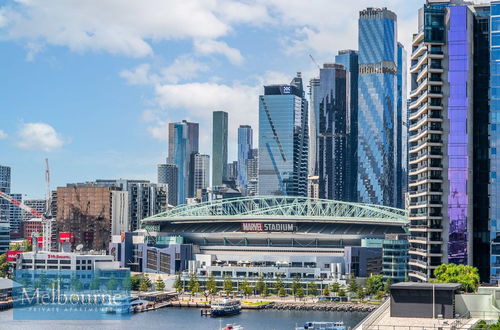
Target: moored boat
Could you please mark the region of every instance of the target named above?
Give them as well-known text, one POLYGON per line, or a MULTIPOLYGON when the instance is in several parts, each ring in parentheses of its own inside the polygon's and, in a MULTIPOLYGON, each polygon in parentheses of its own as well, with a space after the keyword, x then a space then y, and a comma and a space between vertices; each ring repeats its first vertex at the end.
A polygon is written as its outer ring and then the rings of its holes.
POLYGON ((223 299, 225 300, 214 302, 212 303, 210 313, 211 311, 211 316, 215 317, 218 316, 225 316, 232 315, 240 313, 241 309, 241 304, 239 300, 231 299, 223 299))
POLYGON ((306 322, 303 326, 297 327, 296 326, 295 330, 346 330, 346 327, 345 327, 343 322, 306 322))

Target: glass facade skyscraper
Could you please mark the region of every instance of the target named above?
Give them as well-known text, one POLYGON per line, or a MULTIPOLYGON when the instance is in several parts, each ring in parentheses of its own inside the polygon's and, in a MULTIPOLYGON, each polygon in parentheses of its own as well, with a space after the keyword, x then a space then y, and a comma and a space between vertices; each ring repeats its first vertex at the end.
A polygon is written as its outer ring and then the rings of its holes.
POLYGON ((228 150, 227 152, 228 144, 228 113, 223 111, 215 111, 213 112, 212 157, 212 186, 222 185, 223 181, 227 179, 227 164, 228 150))
POLYGON ((168 188, 168 192, 167 199, 169 205, 176 206, 178 202, 177 192, 178 194, 178 169, 176 165, 172 164, 158 164, 158 184, 166 184, 168 188))
POLYGON ((169 124, 169 153, 167 163, 176 165, 178 170, 178 178, 177 201, 178 205, 186 203, 186 198, 194 197, 194 193, 192 185, 190 185, 192 173, 191 172, 191 153, 198 152, 199 140, 199 124, 183 121, 182 122, 169 124))
POLYGON ((237 159, 238 169, 237 173, 238 181, 238 185, 243 195, 247 195, 248 193, 249 178, 248 177, 248 162, 252 155, 253 141, 253 131, 251 126, 245 125, 241 125, 238 129, 238 161, 237 159))
POLYGON ((407 134, 408 130, 407 125, 407 57, 406 52, 402 44, 398 42, 397 49, 397 103, 395 121, 395 159, 396 179, 395 202, 395 206, 399 208, 404 208, 404 195, 407 191, 407 156, 408 152, 407 147, 407 134))
MULTIPOLYGON (((0 166, 0 191, 1 191, 7 194, 11 193, 10 189, 11 187, 11 168, 7 166, 0 166)), ((9 220, 10 204, 6 200, 0 199, 0 222, 5 222, 9 220)))
POLYGON ((315 97, 319 102, 317 106, 318 120, 317 155, 319 182, 319 198, 345 201, 349 200, 346 189, 348 184, 347 175, 347 164, 348 122, 349 113, 348 102, 348 77, 347 72, 343 65, 337 64, 324 64, 324 67, 320 71, 320 83, 315 93, 315 97))
POLYGON ((259 178, 258 189, 259 195, 273 195, 306 196, 307 192, 308 157, 308 103, 304 96, 301 74, 299 72, 289 85, 274 85, 264 86, 264 95, 259 96, 259 178))
POLYGON ((198 190, 203 190, 208 188, 210 184, 210 156, 208 155, 196 153, 191 154, 192 160, 191 158, 192 173, 193 173, 192 177, 192 181, 193 189, 195 196, 198 195, 198 190))
POLYGON ((357 155, 358 133, 358 79, 359 75, 358 52, 354 50, 341 50, 335 58, 335 63, 343 65, 348 73, 348 80, 350 88, 348 88, 349 104, 349 111, 346 120, 347 124, 346 131, 347 136, 346 157, 346 192, 347 200, 357 203, 357 155))
POLYGON ((396 15, 385 8, 369 8, 360 12, 359 23, 359 66, 358 99, 358 173, 357 187, 359 202, 371 203, 391 206, 395 206, 396 184, 395 154, 396 152, 395 137, 397 133, 396 123, 397 105, 397 52, 396 15))

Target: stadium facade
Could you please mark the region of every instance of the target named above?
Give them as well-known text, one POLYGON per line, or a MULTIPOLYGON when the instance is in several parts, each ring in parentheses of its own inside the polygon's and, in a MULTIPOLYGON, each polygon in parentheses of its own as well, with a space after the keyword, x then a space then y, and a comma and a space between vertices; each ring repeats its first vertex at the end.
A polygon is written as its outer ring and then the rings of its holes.
POLYGON ((330 280, 344 278, 352 274, 359 277, 365 277, 382 271, 382 249, 362 247, 362 239, 385 239, 386 235, 405 235, 408 222, 407 214, 404 210, 382 206, 298 197, 275 196, 271 197, 258 196, 214 201, 192 205, 183 205, 142 220, 142 228, 147 238, 146 242, 151 245, 156 245, 170 237, 182 237, 183 244, 191 244, 193 253, 187 269, 176 269, 176 271, 187 271, 200 277, 211 275, 217 277, 250 278, 294 278, 330 280), (353 247, 356 251, 353 258, 353 247))

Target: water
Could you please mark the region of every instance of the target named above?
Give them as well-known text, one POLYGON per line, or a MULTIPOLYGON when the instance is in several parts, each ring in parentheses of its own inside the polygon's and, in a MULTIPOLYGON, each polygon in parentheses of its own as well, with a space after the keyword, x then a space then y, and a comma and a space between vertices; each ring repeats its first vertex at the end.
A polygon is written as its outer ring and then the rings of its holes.
POLYGON ((12 321, 12 311, 0 312, 0 329, 16 330, 21 329, 31 330, 36 329, 46 330, 69 329, 115 329, 168 330, 187 329, 217 330, 220 324, 224 326, 231 323, 241 325, 247 330, 289 330, 308 321, 338 321, 342 320, 347 327, 354 327, 368 314, 360 312, 330 312, 308 311, 285 311, 263 310, 243 310, 241 314, 229 317, 219 318, 201 317, 199 308, 166 308, 158 310, 140 313, 132 315, 131 319, 119 321, 12 321))

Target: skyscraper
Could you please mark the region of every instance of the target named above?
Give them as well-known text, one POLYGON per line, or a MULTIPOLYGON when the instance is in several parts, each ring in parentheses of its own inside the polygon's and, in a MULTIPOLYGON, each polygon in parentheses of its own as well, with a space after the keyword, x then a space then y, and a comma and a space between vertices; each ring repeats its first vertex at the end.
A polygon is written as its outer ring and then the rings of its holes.
MULTIPOLYGON (((11 204, 10 205, 9 215, 10 233, 10 237, 13 238, 19 238, 22 236, 22 232, 21 228, 22 224, 22 209, 15 205, 11 204)), ((22 202, 22 194, 15 193, 10 195, 12 197, 16 200, 22 202)))
POLYGON ((308 155, 309 153, 308 162, 308 176, 317 176, 319 171, 318 158, 318 149, 319 127, 319 107, 320 99, 319 94, 320 79, 316 77, 311 79, 309 83, 309 117, 309 140, 308 155))
POLYGON ((192 164, 193 182, 192 181, 194 194, 196 195, 199 190, 207 189, 210 185, 210 156, 205 154, 193 153, 191 163, 192 164))
POLYGON ((212 186, 222 185, 224 180, 227 178, 227 172, 226 165, 227 167, 228 141, 228 113, 223 111, 213 111, 213 123, 212 156, 213 157, 212 164, 212 186))
POLYGON ((251 156, 253 145, 253 131, 251 126, 245 125, 241 125, 238 129, 238 175, 238 185, 243 195, 247 195, 248 185, 249 185, 248 174, 248 162, 251 156))
POLYGON ((259 180, 258 187, 259 195, 274 195, 307 196, 308 158, 308 103, 304 96, 301 74, 299 72, 289 85, 274 85, 264 86, 264 95, 259 95, 259 180))
MULTIPOLYGON (((11 179, 11 168, 7 166, 0 166, 0 191, 10 195, 11 179)), ((8 221, 9 217, 10 209, 10 205, 5 199, 0 199, 0 222, 4 222, 8 221)))
POLYGON ((169 151, 167 163, 176 165, 178 169, 178 176, 177 203, 178 205, 186 203, 186 198, 195 196, 194 195, 193 187, 188 183, 192 182, 190 169, 191 155, 194 152, 198 152, 199 140, 199 124, 185 121, 169 124, 169 151))
POLYGON ((248 188, 247 195, 251 196, 255 196, 257 194, 258 190, 258 173, 259 153, 257 148, 251 150, 250 156, 248 160, 247 166, 248 188))
POLYGON ((320 82, 318 87, 315 92, 315 97, 319 102, 315 110, 318 114, 318 119, 317 156, 319 183, 319 197, 321 198, 345 201, 349 200, 346 189, 347 183, 347 149, 348 117, 349 113, 348 104, 348 78, 346 69, 341 64, 324 64, 324 67, 320 71, 320 82))
POLYGON ((406 52, 402 44, 398 42, 397 49, 397 102, 395 120, 395 132, 394 136, 395 144, 395 162, 394 166, 396 171, 396 184, 394 194, 395 206, 399 208, 404 208, 404 195, 407 191, 407 160, 408 156, 407 143, 407 135, 408 131, 407 122, 407 75, 406 52))
POLYGON ((358 52, 354 50, 340 50, 338 54, 335 58, 335 63, 342 64, 348 72, 348 79, 350 88, 348 89, 349 101, 349 111, 346 119, 347 123, 346 134, 347 134, 346 161, 346 194, 349 201, 357 202, 357 158, 358 136, 358 85, 359 75, 358 52))
MULTIPOLYGON (((474 209, 474 200, 486 200, 475 207, 484 207, 488 202, 488 194, 481 182, 485 180, 483 170, 487 163, 474 156, 474 148, 486 154, 488 140, 486 125, 488 109, 488 74, 487 33, 483 30, 487 28, 488 18, 484 19, 486 5, 477 5, 453 0, 445 4, 428 1, 419 12, 418 32, 413 37, 410 73, 412 86, 410 95, 408 144, 409 152, 410 242, 409 278, 413 280, 425 281, 432 277, 434 269, 444 263, 478 265, 484 275, 485 267, 480 265, 489 257, 472 257, 478 253, 489 254, 489 249, 480 243, 490 236, 484 226, 486 219, 473 218, 482 212, 474 209), (473 250, 473 236, 477 240, 473 250)), ((493 168, 494 162, 492 157, 491 179, 495 176, 493 168)), ((496 277, 492 268, 492 278, 496 277)))
POLYGON ((385 8, 368 8, 360 12, 359 23, 359 66, 358 99, 358 170, 357 191, 360 202, 371 203, 392 206, 396 205, 395 197, 396 193, 395 145, 397 102, 397 46, 396 15, 392 12, 385 8))
POLYGON ((158 164, 158 184, 166 184, 168 188, 168 196, 167 200, 169 205, 176 206, 178 202, 178 169, 176 165, 172 164, 158 164))

